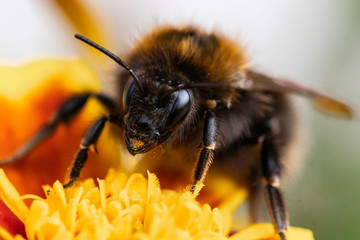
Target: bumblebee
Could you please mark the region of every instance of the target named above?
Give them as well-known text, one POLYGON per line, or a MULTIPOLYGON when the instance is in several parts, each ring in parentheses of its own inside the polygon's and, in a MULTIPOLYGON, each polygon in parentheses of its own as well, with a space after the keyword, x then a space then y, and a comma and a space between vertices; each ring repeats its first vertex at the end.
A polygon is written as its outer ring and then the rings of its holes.
MULTIPOLYGON (((206 174, 211 178, 221 175, 233 180, 239 186, 249 190, 250 212, 254 221, 259 219, 259 200, 264 192, 270 217, 276 231, 282 239, 286 239, 285 233, 289 225, 286 209, 280 188, 288 165, 300 157, 293 151, 296 146, 298 137, 298 125, 296 115, 289 98, 289 94, 298 94, 307 97, 323 110, 346 117, 353 116, 353 110, 345 104, 321 92, 297 83, 268 76, 253 70, 249 67, 243 49, 236 43, 218 33, 209 33, 195 27, 175 27, 169 26, 156 29, 143 37, 132 49, 125 58, 126 62, 99 45, 80 35, 75 36, 101 51, 117 62, 121 67, 116 80, 116 98, 111 98, 105 94, 88 92, 74 96, 63 103, 50 122, 41 129, 11 157, 0 164, 6 164, 20 159, 40 143, 54 131, 59 124, 70 121, 79 113, 89 98, 95 98, 109 109, 109 114, 97 119, 88 130, 82 140, 71 170, 69 180, 63 187, 69 187, 77 180, 88 155, 88 149, 96 143, 106 123, 114 124, 120 128, 123 143, 132 155, 142 154, 144 163, 140 168, 149 170, 158 174, 162 183, 161 174, 169 169, 184 169, 184 166, 191 166, 182 175, 191 184, 190 192, 194 192, 196 184, 204 181, 206 174)), ((171 179, 176 177, 168 173, 163 175, 171 179)))

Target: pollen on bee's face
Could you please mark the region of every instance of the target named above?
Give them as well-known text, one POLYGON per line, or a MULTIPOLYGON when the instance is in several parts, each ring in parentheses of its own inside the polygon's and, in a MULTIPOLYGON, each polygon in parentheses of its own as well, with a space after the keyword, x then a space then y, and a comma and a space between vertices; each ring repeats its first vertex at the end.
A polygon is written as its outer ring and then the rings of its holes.
POLYGON ((142 147, 144 144, 144 142, 140 140, 134 140, 136 139, 132 140, 132 143, 133 147, 135 150, 142 147))

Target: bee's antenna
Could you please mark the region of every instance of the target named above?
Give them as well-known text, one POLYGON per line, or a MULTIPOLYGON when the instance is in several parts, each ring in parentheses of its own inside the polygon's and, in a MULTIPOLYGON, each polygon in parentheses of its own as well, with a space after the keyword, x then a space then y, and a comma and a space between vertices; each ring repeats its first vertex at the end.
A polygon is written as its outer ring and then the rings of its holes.
POLYGON ((140 81, 138 77, 135 73, 132 68, 131 68, 120 58, 108 50, 98 44, 87 38, 79 34, 75 34, 75 38, 76 38, 82 41, 95 48, 103 53, 108 56, 121 66, 127 70, 134 80, 141 94, 143 94, 144 91, 140 81))

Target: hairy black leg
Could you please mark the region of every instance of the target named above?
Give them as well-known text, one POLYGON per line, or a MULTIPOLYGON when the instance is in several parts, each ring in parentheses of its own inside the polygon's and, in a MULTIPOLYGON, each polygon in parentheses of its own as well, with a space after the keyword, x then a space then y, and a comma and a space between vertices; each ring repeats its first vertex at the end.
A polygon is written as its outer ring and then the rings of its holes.
POLYGON ((94 93, 85 93, 83 94, 76 95, 68 99, 60 106, 58 110, 54 115, 50 122, 46 124, 37 132, 24 144, 18 148, 14 154, 8 158, 2 161, 0 161, 0 165, 5 165, 17 161, 25 156, 33 149, 37 146, 54 132, 60 123, 66 123, 70 121, 79 113, 86 103, 89 97, 93 96, 111 111, 115 108, 115 103, 108 97, 102 94, 94 93))
POLYGON ((214 113, 208 109, 205 114, 204 126, 203 133, 203 147, 201 151, 197 162, 195 168, 193 175, 193 181, 190 190, 191 193, 194 193, 195 189, 197 183, 203 181, 208 170, 212 162, 214 154, 215 146, 216 123, 214 113))
POLYGON ((280 185, 280 179, 281 169, 279 163, 279 158, 276 145, 274 143, 271 138, 265 137, 262 144, 261 157, 261 168, 263 179, 265 183, 265 192, 266 200, 270 217, 276 231, 280 236, 282 240, 286 240, 285 232, 287 231, 289 223, 288 222, 287 214, 283 198, 281 193, 279 189, 280 185))
POLYGON ((82 139, 80 144, 80 148, 74 160, 72 168, 70 173, 69 180, 66 184, 63 185, 64 188, 71 186, 78 178, 83 167, 88 157, 88 149, 92 146, 96 148, 95 144, 96 146, 97 141, 103 130, 106 122, 110 121, 116 124, 116 116, 112 115, 108 115, 100 118, 93 123, 87 131, 85 135, 82 139))

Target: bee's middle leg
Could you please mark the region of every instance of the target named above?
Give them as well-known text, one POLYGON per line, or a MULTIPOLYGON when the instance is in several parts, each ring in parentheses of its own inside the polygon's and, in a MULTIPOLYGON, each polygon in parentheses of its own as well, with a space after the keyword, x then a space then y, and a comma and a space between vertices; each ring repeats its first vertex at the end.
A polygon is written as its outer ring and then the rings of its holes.
POLYGON ((203 133, 203 147, 200 153, 198 160, 197 160, 193 174, 193 181, 190 190, 191 193, 194 193, 195 189, 197 183, 203 181, 208 170, 212 162, 214 156, 215 144, 216 123, 214 114, 211 110, 207 110, 205 114, 204 126, 203 133))

